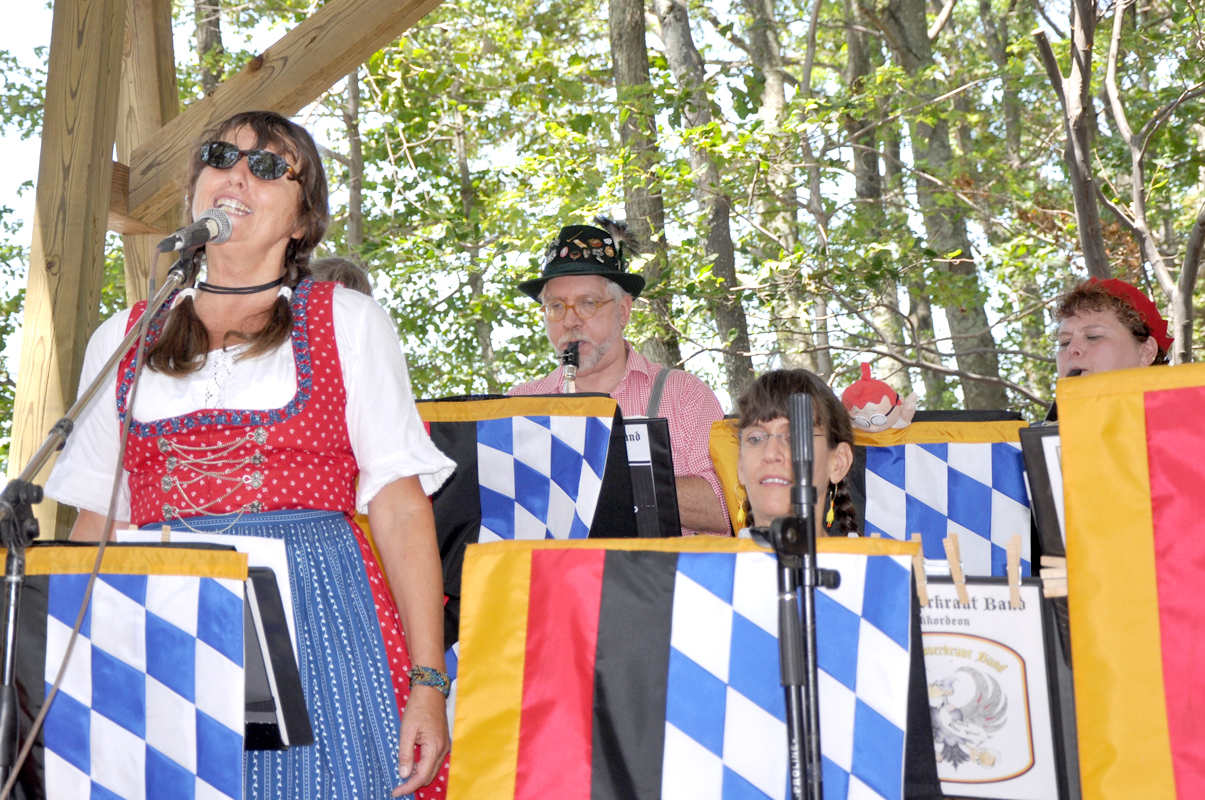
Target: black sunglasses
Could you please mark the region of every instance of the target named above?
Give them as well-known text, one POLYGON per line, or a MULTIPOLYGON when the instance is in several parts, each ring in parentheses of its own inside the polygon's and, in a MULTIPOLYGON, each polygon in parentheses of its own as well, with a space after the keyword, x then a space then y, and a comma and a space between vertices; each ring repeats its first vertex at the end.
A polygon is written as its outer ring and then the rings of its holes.
POLYGON ((296 171, 281 155, 265 150, 241 150, 233 144, 221 141, 205 143, 200 149, 200 159, 203 164, 218 169, 231 169, 242 157, 246 156, 251 174, 262 180, 276 180, 288 174, 291 180, 296 180, 296 171))

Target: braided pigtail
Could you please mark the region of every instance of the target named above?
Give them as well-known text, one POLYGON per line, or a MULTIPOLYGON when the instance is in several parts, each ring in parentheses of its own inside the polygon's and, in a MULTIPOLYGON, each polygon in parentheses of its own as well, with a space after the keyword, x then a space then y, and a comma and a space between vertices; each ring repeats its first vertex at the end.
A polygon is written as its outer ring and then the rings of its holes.
POLYGON ((196 313, 193 302, 194 290, 187 290, 180 293, 167 316, 162 333, 147 349, 146 358, 147 368, 164 374, 180 377, 199 370, 204 363, 204 357, 209 349, 209 336, 205 326, 196 313))
POLYGON ((832 500, 833 522, 830 528, 830 535, 839 536, 846 536, 852 532, 856 532, 858 527, 857 512, 845 480, 843 479, 832 488, 832 500))

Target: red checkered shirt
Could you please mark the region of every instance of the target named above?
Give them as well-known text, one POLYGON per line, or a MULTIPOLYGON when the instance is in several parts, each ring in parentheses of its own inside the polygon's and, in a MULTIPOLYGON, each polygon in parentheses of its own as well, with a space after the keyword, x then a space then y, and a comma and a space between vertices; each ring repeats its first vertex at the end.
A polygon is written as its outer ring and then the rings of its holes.
MULTIPOLYGON (((664 388, 659 413, 669 419, 670 438, 676 477, 700 476, 708 481, 720 502, 726 521, 729 515, 723 500, 723 491, 710 456, 709 441, 712 422, 723 418, 723 411, 713 391, 696 376, 680 370, 670 375, 664 388)), ((610 394, 618 403, 625 417, 644 417, 647 408, 654 378, 663 367, 644 358, 631 344, 625 340, 627 355, 625 373, 620 383, 610 394)), ((563 367, 559 367, 545 378, 515 386, 507 394, 516 395, 561 394, 563 384, 563 367)), ((709 533, 682 528, 682 534, 709 533)), ((724 532, 714 535, 728 535, 724 532)))

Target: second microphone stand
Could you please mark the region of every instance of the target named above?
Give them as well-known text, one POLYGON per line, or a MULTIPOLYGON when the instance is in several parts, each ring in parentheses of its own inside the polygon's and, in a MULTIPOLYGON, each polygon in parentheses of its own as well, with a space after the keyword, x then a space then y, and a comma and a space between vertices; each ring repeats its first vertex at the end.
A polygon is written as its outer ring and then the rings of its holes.
POLYGON ((815 505, 817 494, 812 479, 814 454, 812 397, 801 393, 789 397, 788 413, 794 481, 791 490, 792 516, 776 518, 768 528, 754 528, 751 533, 774 550, 778 559, 780 673, 785 694, 791 794, 792 800, 823 800, 823 792, 818 685, 815 606, 816 587, 837 588, 841 582, 838 571, 817 568, 815 505))

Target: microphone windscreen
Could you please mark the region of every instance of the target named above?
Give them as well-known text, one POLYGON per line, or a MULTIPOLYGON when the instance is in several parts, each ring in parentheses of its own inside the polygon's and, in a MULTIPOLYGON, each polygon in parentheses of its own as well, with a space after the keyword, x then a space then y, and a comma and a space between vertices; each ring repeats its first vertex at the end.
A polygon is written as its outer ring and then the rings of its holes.
POLYGON ((208 243, 215 244, 220 244, 226 242, 230 237, 232 233, 232 223, 228 213, 214 207, 206 210, 199 215, 198 220, 207 219, 214 220, 217 224, 217 231, 209 238, 208 243))
POLYGON ((796 471, 796 481, 802 484, 802 477, 799 472, 801 465, 810 465, 814 456, 814 447, 813 430, 814 426, 813 407, 813 399, 808 393, 795 393, 788 398, 788 419, 790 427, 792 461, 796 471))

